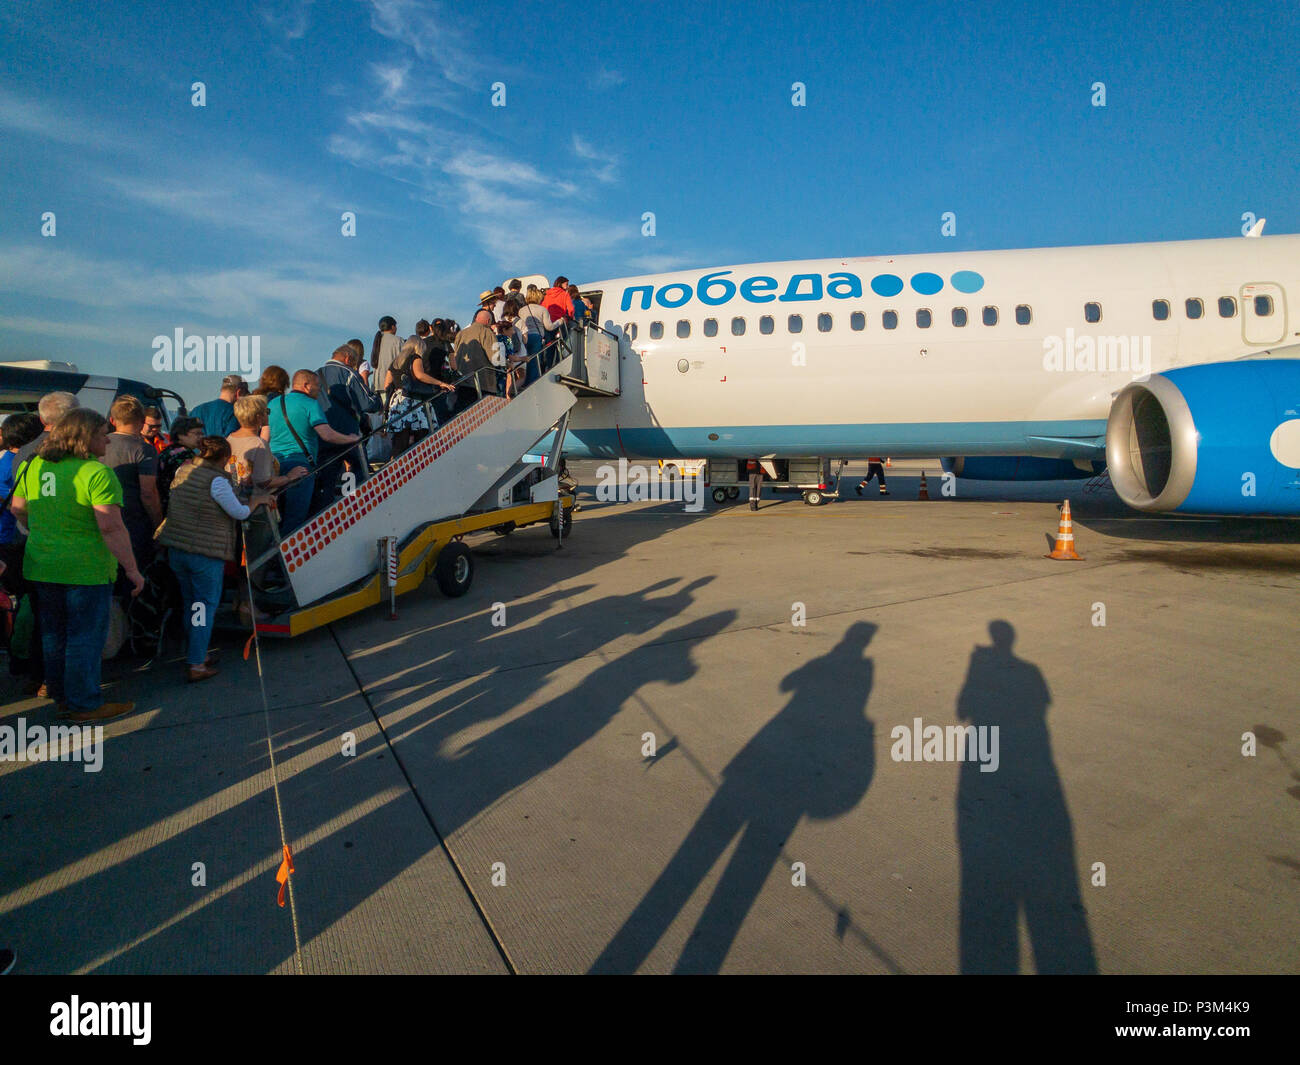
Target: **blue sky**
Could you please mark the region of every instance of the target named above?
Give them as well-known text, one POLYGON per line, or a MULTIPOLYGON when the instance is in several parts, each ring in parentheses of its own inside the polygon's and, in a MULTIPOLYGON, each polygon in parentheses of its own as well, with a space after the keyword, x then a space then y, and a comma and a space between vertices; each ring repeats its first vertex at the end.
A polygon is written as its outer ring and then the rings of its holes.
MULTIPOLYGON (((260 335, 263 365, 318 366, 343 339, 372 337, 380 315, 393 314, 405 336, 420 316, 466 316, 479 290, 518 273, 564 274, 577 281, 763 260, 1236 236, 1244 211, 1268 217, 1268 233, 1300 231, 1300 177, 1294 164, 1300 73, 1288 47, 1300 29, 1300 6, 1278 1, 1235 10, 1218 4, 865 3, 441 4, 404 0, 224 4, 8 2, 0 16, 0 359, 57 358, 86 370, 154 380, 152 337, 186 332, 260 335), (192 82, 205 82, 206 107, 191 106, 192 82), (356 212, 356 237, 342 236, 342 212, 356 212), (956 212, 957 235, 941 236, 943 212, 956 212), (56 236, 41 236, 42 213, 55 212, 56 236), (1091 106, 1093 82, 1105 83, 1106 107, 1091 106), (806 85, 806 106, 792 106, 792 83, 806 85), (642 236, 644 211, 655 212, 656 235, 642 236), (505 84, 505 107, 492 107, 493 83, 505 84)), ((214 390, 209 374, 169 380, 193 405, 214 390)))

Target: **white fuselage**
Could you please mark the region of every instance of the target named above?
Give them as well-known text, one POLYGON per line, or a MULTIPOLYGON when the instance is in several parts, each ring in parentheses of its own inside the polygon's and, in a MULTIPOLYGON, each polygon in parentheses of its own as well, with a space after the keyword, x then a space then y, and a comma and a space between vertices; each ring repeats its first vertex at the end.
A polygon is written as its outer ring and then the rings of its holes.
POLYGON ((1240 358, 1295 343, 1300 327, 1291 308, 1300 288, 1300 235, 1161 243, 911 255, 758 264, 612 280, 583 288, 600 294, 599 322, 621 336, 621 396, 579 400, 570 428, 569 454, 649 456, 1030 454, 1071 458, 1098 458, 1112 395, 1132 379, 1182 366, 1240 358), (1201 317, 1188 317, 1187 300, 1200 300, 1201 317), (953 309, 964 308, 966 325, 954 324, 953 309), (1166 301, 1167 317, 1157 317, 1154 301, 1166 301), (996 308, 996 324, 985 324, 985 308, 996 308))

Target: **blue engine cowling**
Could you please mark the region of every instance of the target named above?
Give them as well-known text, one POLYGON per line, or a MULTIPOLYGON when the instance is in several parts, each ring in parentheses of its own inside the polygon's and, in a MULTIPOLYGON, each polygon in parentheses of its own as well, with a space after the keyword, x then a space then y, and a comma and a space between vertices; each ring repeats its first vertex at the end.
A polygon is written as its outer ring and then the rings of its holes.
POLYGON ((959 478, 992 481, 1039 481, 1089 478, 1100 472, 1105 466, 1101 463, 1088 463, 1084 469, 1071 460, 1028 456, 969 456, 940 459, 943 469, 959 478))
POLYGON ((1116 491, 1126 504, 1140 510, 1203 514, 1291 516, 1300 514, 1300 360, 1274 359, 1207 364, 1172 370, 1126 386, 1115 397, 1108 420, 1106 439, 1107 466, 1116 491))

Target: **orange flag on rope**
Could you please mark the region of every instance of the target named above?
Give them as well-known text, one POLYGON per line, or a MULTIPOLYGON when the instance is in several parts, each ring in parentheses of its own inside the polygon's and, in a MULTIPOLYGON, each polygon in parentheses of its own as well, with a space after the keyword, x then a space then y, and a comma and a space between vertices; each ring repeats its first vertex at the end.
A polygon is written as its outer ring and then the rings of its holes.
POLYGON ((280 886, 277 898, 278 905, 284 908, 286 888, 289 876, 295 871, 291 854, 289 847, 286 844, 283 848, 283 859, 276 876, 280 886))
POLYGON ((249 658, 254 641, 256 637, 256 633, 255 633, 249 637, 244 646, 243 651, 243 658, 246 662, 249 658))

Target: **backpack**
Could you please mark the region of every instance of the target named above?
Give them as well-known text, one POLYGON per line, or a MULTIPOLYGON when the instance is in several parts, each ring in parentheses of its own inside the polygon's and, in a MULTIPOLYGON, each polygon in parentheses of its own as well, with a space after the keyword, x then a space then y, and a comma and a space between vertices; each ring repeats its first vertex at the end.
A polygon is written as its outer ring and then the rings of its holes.
MULTIPOLYGON (((425 355, 418 353, 413 353, 400 365, 400 371, 394 367, 395 377, 399 377, 399 385, 404 394, 408 397, 418 399, 432 398, 441 391, 434 385, 417 378, 411 371, 411 366, 415 359, 421 359, 423 365, 425 355)), ((426 366, 424 371, 430 376, 434 376, 426 366)))

